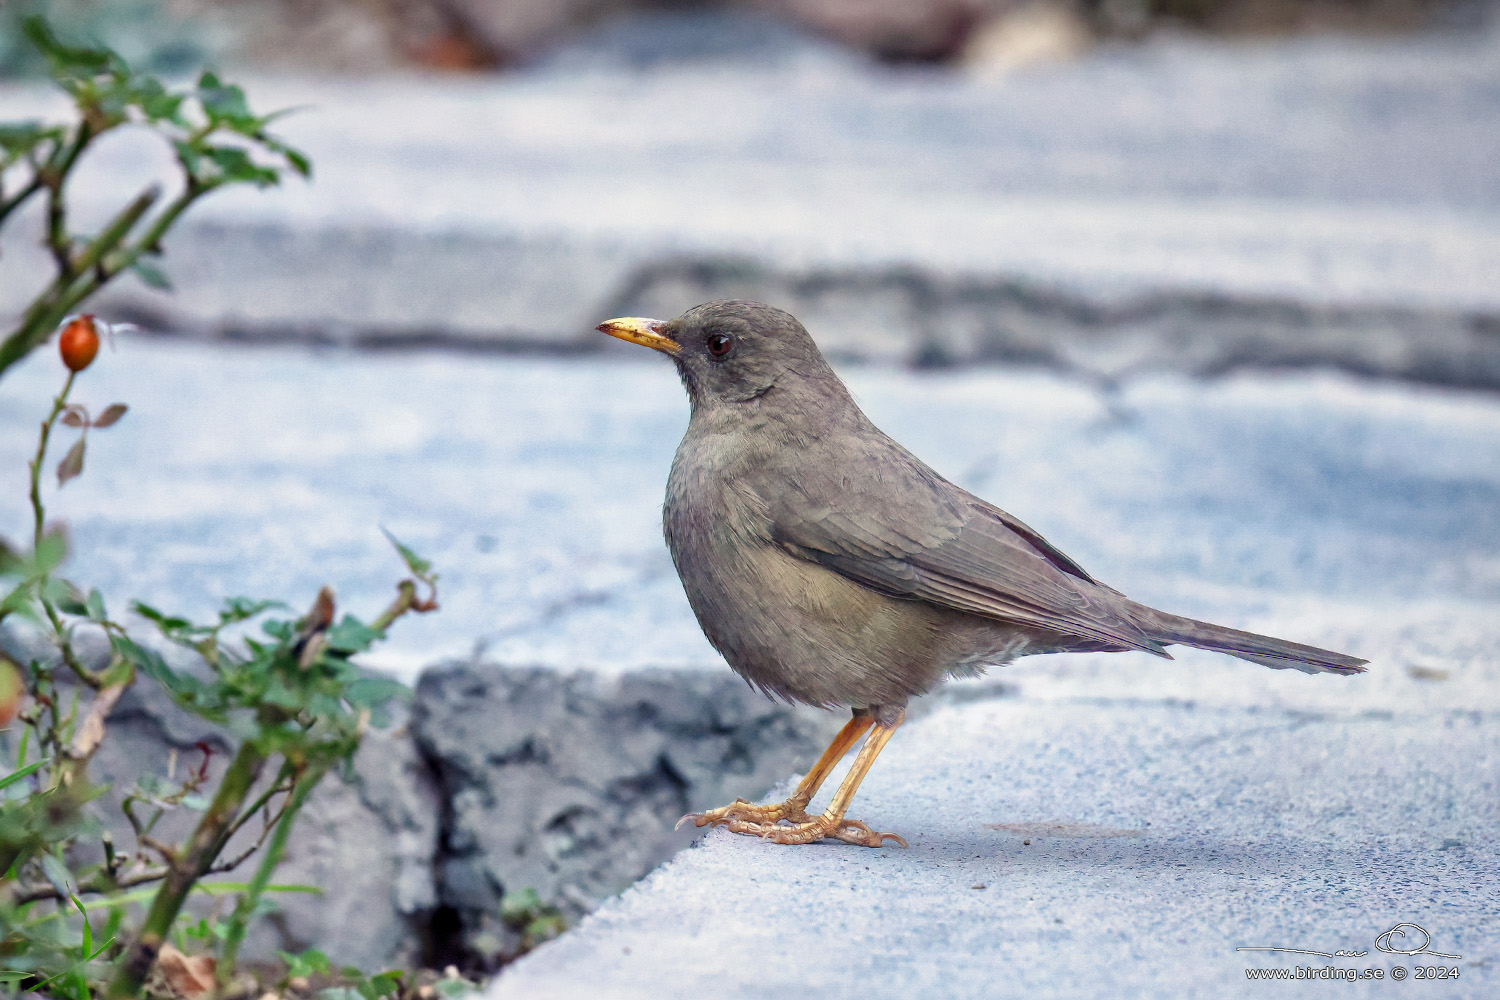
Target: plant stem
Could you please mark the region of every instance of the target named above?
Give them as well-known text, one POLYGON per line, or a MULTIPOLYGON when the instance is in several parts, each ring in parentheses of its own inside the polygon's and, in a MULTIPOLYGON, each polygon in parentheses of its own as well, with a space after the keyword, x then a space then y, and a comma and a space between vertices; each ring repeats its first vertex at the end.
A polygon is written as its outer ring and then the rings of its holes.
POLYGON ((254 875, 230 918, 222 952, 217 968, 217 977, 221 987, 228 984, 233 974, 239 950, 255 907, 270 881, 284 854, 287 841, 296 818, 311 791, 317 786, 328 770, 330 762, 323 762, 309 766, 297 780, 254 875))
MULTIPOLYGON (((45 507, 41 499, 40 482, 51 433, 65 407, 77 373, 70 371, 63 388, 54 401, 53 408, 42 425, 37 452, 30 465, 30 497, 33 513, 33 549, 39 548, 45 536, 45 507)), ((38 587, 38 597, 54 630, 64 662, 84 683, 97 691, 103 684, 103 676, 87 669, 77 658, 60 617, 50 599, 38 587)))
POLYGON ((105 995, 113 1000, 136 997, 193 885, 205 874, 224 847, 237 816, 266 761, 266 757, 249 740, 242 745, 223 776, 216 794, 184 850, 174 861, 148 912, 139 935, 119 959, 105 995))
MULTIPOLYGON (((0 344, 0 374, 46 340, 69 311, 102 286, 118 269, 101 275, 97 267, 106 255, 120 244, 160 196, 160 188, 154 185, 143 192, 114 218, 109 225, 84 251, 75 263, 73 276, 57 275, 49 286, 34 302, 19 327, 0 344)), ((126 266, 142 253, 143 247, 137 246, 127 256, 126 266)), ((159 226, 153 226, 147 237, 159 239, 159 226)), ((184 208, 175 206, 174 219, 184 208)))
POLYGON ((44 187, 39 174, 34 170, 33 175, 29 183, 10 198, 5 200, 0 200, 0 224, 3 224, 8 215, 44 187))
POLYGON ((44 536, 45 509, 40 496, 40 477, 53 427, 65 407, 76 377, 76 372, 70 372, 62 389, 54 401, 53 407, 47 418, 43 422, 36 455, 30 465, 30 497, 34 518, 34 528, 33 545, 34 549, 40 546, 44 536))
POLYGON ((383 633, 394 621, 412 608, 415 602, 416 592, 415 584, 409 580, 403 580, 398 585, 398 598, 370 623, 372 628, 383 633))
POLYGON ((47 243, 57 265, 59 278, 65 283, 71 282, 77 273, 72 257, 72 247, 66 224, 67 208, 63 193, 63 187, 78 158, 96 133, 86 120, 80 123, 76 136, 60 159, 54 154, 48 164, 38 172, 38 178, 48 190, 47 208, 48 218, 47 243))

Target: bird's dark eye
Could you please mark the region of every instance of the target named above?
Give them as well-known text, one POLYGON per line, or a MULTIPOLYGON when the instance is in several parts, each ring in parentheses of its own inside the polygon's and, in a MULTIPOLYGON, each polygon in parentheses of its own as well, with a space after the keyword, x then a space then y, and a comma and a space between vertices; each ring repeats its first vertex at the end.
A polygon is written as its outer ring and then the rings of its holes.
POLYGON ((717 359, 722 359, 730 353, 734 345, 733 339, 729 336, 722 334, 714 334, 707 337, 706 345, 711 355, 717 359))

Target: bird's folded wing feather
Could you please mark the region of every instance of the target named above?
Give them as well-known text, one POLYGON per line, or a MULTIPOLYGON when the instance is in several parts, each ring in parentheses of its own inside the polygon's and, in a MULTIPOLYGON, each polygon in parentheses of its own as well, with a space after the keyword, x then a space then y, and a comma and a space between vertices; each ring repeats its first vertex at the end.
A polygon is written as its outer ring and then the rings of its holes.
POLYGON ((765 491, 773 541, 799 557, 817 563, 871 589, 898 598, 919 600, 969 613, 1164 655, 1162 647, 1122 612, 1120 595, 1100 584, 1028 526, 948 482, 893 443, 900 454, 886 459, 842 464, 856 474, 834 477, 806 476, 765 491))

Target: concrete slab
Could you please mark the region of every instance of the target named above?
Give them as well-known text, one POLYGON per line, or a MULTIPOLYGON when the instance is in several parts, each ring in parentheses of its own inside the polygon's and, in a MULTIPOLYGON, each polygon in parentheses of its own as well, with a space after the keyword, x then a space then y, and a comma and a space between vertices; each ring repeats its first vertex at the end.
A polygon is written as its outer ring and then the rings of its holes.
MULTIPOLYGON (((1487 963, 1494 952, 1496 711, 1500 711, 1500 402, 1490 395, 1309 374, 1133 379, 1111 394, 1057 375, 985 372, 920 374, 852 367, 845 374, 873 418, 948 475, 1021 515, 1106 581, 1169 609, 1361 653, 1375 661, 1361 678, 1304 677, 1188 650, 1171 663, 1133 654, 1036 658, 964 686, 896 739, 857 800, 858 816, 913 837, 914 851, 788 850, 714 836, 497 981, 500 995, 572 996, 603 983, 619 995, 750 991, 750 983, 831 985, 852 969, 875 995, 1235 995, 1246 969, 1293 961, 1233 952, 1241 944, 1353 950, 1402 920, 1427 927, 1436 950, 1487 963), (722 919, 714 903, 744 890, 759 908, 753 921, 722 919), (1070 824, 1069 836, 1018 836, 985 824, 1070 824), (1144 831, 1138 836, 1100 837, 1097 828, 1144 831)), ((382 523, 434 560, 443 576, 442 612, 404 624, 372 662, 410 678, 432 661, 487 646, 490 660, 619 674, 654 663, 725 672, 697 630, 661 544, 657 514, 668 461, 687 414, 681 390, 661 360, 465 357, 214 346, 126 337, 79 381, 79 401, 133 405, 122 423, 93 437, 85 476, 48 500, 78 544, 70 575, 120 605, 127 596, 200 616, 229 594, 278 596, 300 605, 325 581, 355 610, 380 607, 399 568, 376 528, 382 523)), ((25 530, 24 481, 34 424, 61 379, 51 352, 40 352, 7 379, 0 400, 0 490, 5 534, 25 530)), ((1426 983, 1437 995, 1485 995, 1492 965, 1463 965, 1461 985, 1426 983)))
POLYGON ((1488 996, 1496 991, 1500 930, 1492 903, 1500 862, 1495 830, 1500 754, 1493 711, 1408 712, 1196 707, 1142 693, 1141 700, 999 700, 940 709, 899 732, 863 786, 853 812, 879 829, 904 832, 912 848, 875 850, 839 844, 790 849, 718 831, 556 941, 509 967, 489 989, 492 998, 659 997, 847 994, 877 997, 1238 997, 1278 990, 1257 976, 1305 977, 1291 989, 1308 996, 1488 996), (1415 981, 1429 967, 1457 978, 1415 981))
MULTIPOLYGON (((679 996, 756 982, 831 984, 842 969, 862 973, 874 994, 1235 995, 1246 969, 1293 961, 1233 952, 1241 944, 1353 950, 1397 922, 1415 921, 1434 935, 1433 949, 1484 964, 1494 952, 1496 710, 1500 710, 1500 448, 1500 404, 1494 396, 1312 374, 1243 376, 1207 383, 1174 377, 1137 378, 1111 393, 1054 374, 914 373, 855 367, 845 372, 872 417, 942 471, 1024 517, 1108 582, 1172 610, 1363 653, 1375 662, 1360 678, 1306 677, 1188 651, 1171 663, 1134 655, 1035 658, 966 686, 899 736, 857 800, 858 815, 913 837, 914 851, 786 850, 714 836, 498 981, 500 995, 570 996, 587 986, 679 996), (752 923, 721 920, 713 903, 743 890, 762 908, 752 923), (1043 824, 1030 847, 984 824, 1043 824), (1140 836, 1100 837, 1096 828, 1143 831, 1140 836), (1059 839, 1044 824, 1076 825, 1059 839)), ((196 345, 130 337, 81 379, 77 398, 96 407, 121 398, 133 412, 91 441, 86 475, 48 500, 78 543, 71 575, 120 604, 128 596, 199 615, 230 594, 281 596, 298 605, 329 581, 350 608, 378 608, 399 568, 376 529, 382 523, 432 558, 443 574, 443 612, 404 625, 373 662, 410 678, 432 661, 487 645, 490 659, 619 673, 655 663, 725 671, 699 634, 661 546, 657 514, 667 464, 687 413, 680 387, 661 360, 459 357, 196 345)), ((0 496, 11 496, 1 531, 19 535, 32 428, 60 380, 51 352, 40 352, 7 379, 0 400, 0 496)), ((1463 965, 1461 985, 1427 983, 1437 995, 1485 995, 1492 965, 1463 965)))
MULTIPOLYGON (((96 407, 121 399, 133 407, 122 423, 92 438, 85 476, 48 498, 52 516, 67 521, 78 546, 72 573, 120 605, 127 597, 201 616, 230 595, 276 596, 299 606, 329 582, 348 607, 372 613, 386 602, 400 566, 378 531, 382 524, 432 559, 442 574, 442 613, 403 623, 376 661, 411 677, 424 665, 483 647, 499 662, 620 670, 649 665, 722 667, 694 623, 660 538, 659 509, 669 461, 686 421, 686 401, 669 365, 653 355, 630 361, 355 354, 333 351, 210 347, 129 337, 81 378, 76 398, 96 407)), ((1435 704, 1433 691, 1463 686, 1474 708, 1496 708, 1500 683, 1493 610, 1500 597, 1500 407, 1492 395, 1398 386, 1327 375, 1245 376, 1207 384, 1171 377, 1135 380, 1113 396, 1059 376, 994 372, 917 374, 849 367, 850 383, 875 421, 949 477, 1027 520, 1110 585, 1173 611, 1361 652, 1391 666, 1350 683, 1368 686, 1372 708, 1435 704), (1412 679, 1407 668, 1451 671, 1444 685, 1412 679)), ((1026 686, 1138 696, 1144 682, 1176 697, 1223 702, 1338 705, 1350 692, 1187 652, 1174 664, 1143 657, 1055 658, 1011 669, 1026 686)), ((61 379, 52 353, 40 351, 6 379, 0 418, 0 532, 18 536, 26 525, 25 478, 35 424, 61 379)))

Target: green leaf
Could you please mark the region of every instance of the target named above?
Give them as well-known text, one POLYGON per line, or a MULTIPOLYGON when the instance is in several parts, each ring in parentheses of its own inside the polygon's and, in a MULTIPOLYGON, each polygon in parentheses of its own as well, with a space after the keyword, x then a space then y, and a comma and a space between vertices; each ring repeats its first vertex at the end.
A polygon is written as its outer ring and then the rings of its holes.
POLYGON ((70 586, 64 586, 61 593, 55 596, 53 600, 58 609, 66 614, 78 616, 87 616, 89 612, 83 596, 74 588, 70 586))
POLYGON ((397 550, 404 562, 413 574, 422 577, 428 574, 431 569, 431 563, 418 555, 410 548, 403 544, 388 530, 382 526, 380 529, 387 539, 397 550))
POLYGON ((242 89, 235 85, 222 83, 213 73, 204 73, 200 78, 197 96, 209 120, 216 125, 221 123, 243 127, 255 122, 242 89))
POLYGON ((75 894, 69 893, 69 898, 83 918, 82 943, 83 954, 87 955, 93 951, 93 930, 86 911, 78 898, 75 894))
POLYGON ((277 954, 287 966, 287 974, 288 978, 307 977, 315 974, 328 975, 331 967, 328 957, 319 950, 310 948, 296 955, 278 950, 277 954))
POLYGON ((24 575, 25 560, 21 556, 20 552, 0 536, 0 576, 17 576, 24 575))
POLYGON ((172 286, 170 281, 164 272, 154 264, 139 257, 131 266, 130 270, 147 286, 160 290, 171 290, 172 286))
MULTIPOLYGON (((16 754, 16 763, 24 764, 29 748, 29 743, 33 730, 29 726, 23 728, 22 734, 16 754)), ((41 762, 45 763, 48 759, 44 758, 41 762)))
POLYGON ((29 40, 51 61, 55 68, 82 72, 91 75, 104 72, 120 60, 111 50, 103 48, 71 47, 63 44, 56 36, 44 18, 32 15, 23 22, 23 31, 29 40))
POLYGON ((163 687, 176 698, 192 697, 203 685, 195 678, 172 670, 161 655, 123 635, 111 635, 111 644, 121 656, 163 687))
POLYGON ((96 622, 106 622, 108 618, 106 607, 101 592, 96 588, 90 590, 86 602, 87 617, 96 622))
POLYGON ((293 622, 280 619, 266 620, 262 625, 262 630, 269 636, 282 642, 291 642, 297 633, 293 622))
POLYGON ((54 529, 43 537, 32 556, 30 577, 34 579, 49 574, 61 564, 67 553, 67 540, 62 531, 54 529))
POLYGON ((44 758, 0 778, 0 790, 26 778, 35 773, 50 762, 52 758, 44 758))
POLYGON ((153 622, 164 636, 176 640, 184 639, 186 634, 196 630, 190 621, 183 618, 167 615, 156 609, 139 601, 132 601, 131 608, 133 612, 153 622))
POLYGON ((261 695, 261 700, 267 704, 293 711, 305 706, 301 695, 290 688, 278 678, 273 678, 261 695))
POLYGON ((0 122, 0 153, 4 154, 0 161, 0 166, 9 166, 19 162, 44 143, 58 144, 62 139, 62 130, 55 126, 49 126, 37 121, 0 122))
POLYGON ((370 708, 384 704, 394 699, 409 700, 414 696, 411 688, 404 684, 387 678, 365 677, 353 681, 344 689, 344 699, 351 705, 357 708, 370 708))
POLYGON ((340 652, 351 653, 361 652, 383 637, 382 632, 366 625, 350 615, 346 615, 342 620, 327 631, 325 638, 329 649, 340 652))
MULTIPOLYGON (((246 892, 249 888, 249 882, 214 882, 210 883, 197 883, 193 890, 215 895, 246 892)), ((324 891, 321 887, 305 884, 271 884, 264 887, 264 892, 288 892, 315 895, 323 895, 324 891)))
POLYGON ((154 78, 144 77, 137 80, 133 95, 133 101, 151 123, 155 123, 165 121, 180 125, 185 124, 180 112, 185 95, 171 93, 154 78))
POLYGON ((310 160, 306 155, 291 147, 285 147, 280 150, 291 166, 298 174, 305 178, 311 178, 312 168, 310 160))
POLYGON ((279 601, 265 600, 258 601, 243 597, 234 597, 227 600, 219 613, 220 625, 234 624, 254 617, 271 608, 287 608, 285 604, 279 601))
POLYGON ((376 997, 398 996, 403 979, 402 973, 398 970, 390 970, 370 977, 368 982, 373 992, 376 997))
POLYGON ((32 600, 32 587, 30 582, 24 582, 14 588, 0 600, 0 617, 15 613, 28 620, 41 621, 41 615, 32 600))
POLYGON ((546 939, 557 935, 566 929, 566 923, 561 914, 554 911, 545 913, 536 917, 527 923, 524 930, 525 934, 534 939, 546 939))
POLYGON ((341 700, 324 693, 316 693, 307 699, 306 707, 311 714, 319 719, 330 720, 342 718, 350 718, 341 700))
POLYGON ((500 903, 501 919, 511 922, 529 918, 533 912, 543 907, 542 901, 534 888, 524 889, 505 893, 500 903))
POLYGON ((174 140, 173 145, 184 168, 194 177, 199 177, 202 157, 197 147, 183 140, 174 140))
POLYGON ((238 147, 200 143, 196 148, 201 159, 191 168, 199 183, 208 187, 213 187, 225 184, 250 183, 263 187, 275 184, 277 180, 276 172, 270 168, 259 165, 246 150, 238 147))

